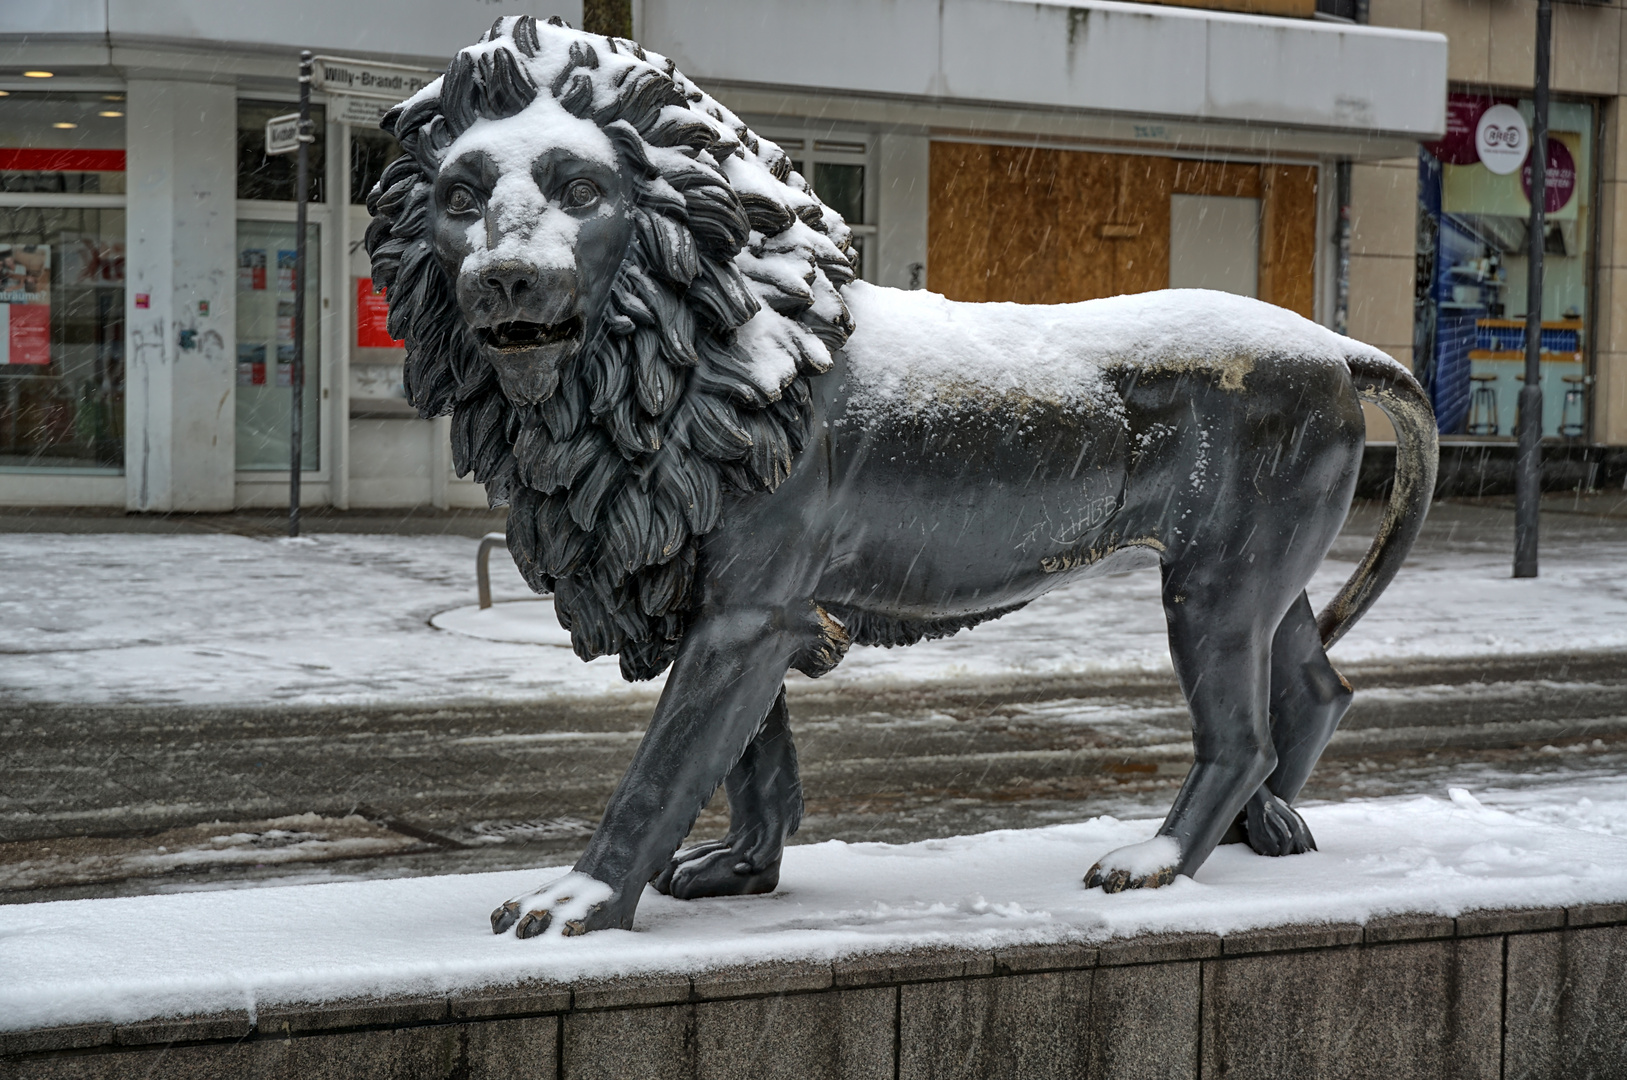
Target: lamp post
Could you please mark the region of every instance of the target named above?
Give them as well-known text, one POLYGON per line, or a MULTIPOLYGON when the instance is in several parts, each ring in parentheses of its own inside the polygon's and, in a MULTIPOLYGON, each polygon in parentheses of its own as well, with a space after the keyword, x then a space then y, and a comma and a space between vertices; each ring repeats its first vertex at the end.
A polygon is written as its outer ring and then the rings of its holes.
POLYGON ((1524 383, 1518 399, 1514 578, 1538 577, 1538 542, 1541 481, 1542 402, 1541 375, 1541 337, 1545 228, 1551 26, 1551 0, 1539 0, 1536 27, 1533 115, 1527 160, 1530 171, 1529 193, 1531 205, 1528 232, 1528 276, 1524 383))
POLYGON ((296 225, 294 283, 293 356, 290 381, 291 385, 290 470, 288 536, 297 537, 300 531, 300 483, 302 466, 304 355, 306 327, 307 212, 309 172, 309 146, 314 141, 310 117, 310 97, 312 74, 312 52, 302 51, 299 78, 299 116, 296 179, 296 225))

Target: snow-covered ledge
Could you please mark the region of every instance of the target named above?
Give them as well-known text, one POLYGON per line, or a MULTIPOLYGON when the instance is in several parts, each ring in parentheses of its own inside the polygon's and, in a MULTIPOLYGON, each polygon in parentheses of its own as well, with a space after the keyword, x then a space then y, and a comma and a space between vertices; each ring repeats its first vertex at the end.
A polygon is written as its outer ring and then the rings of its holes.
POLYGON ((789 848, 777 894, 683 903, 652 894, 642 902, 636 931, 522 941, 488 932, 486 910, 550 872, 511 872, 0 906, 0 1076, 13 1077, 73 1076, 144 1075, 163 1046, 165 1075, 442 1076, 438 1071, 390 1071, 389 1060, 464 1061, 462 1076, 500 1075, 534 1054, 539 1075, 552 1076, 557 1054, 592 1075, 657 1075, 645 1067, 665 1060, 686 1075, 739 1075, 755 1059, 779 1062, 775 1075, 1004 1075, 1101 1074, 1114 1057, 1161 1062, 1160 1075, 1208 1075, 1219 1061, 1277 1063, 1275 1075, 1326 1075, 1351 1052, 1387 1076, 1540 1075, 1609 1058, 1627 1039, 1627 841, 1490 810, 1459 790, 1450 799, 1400 798, 1307 808, 1321 851, 1276 861, 1225 846, 1191 879, 1157 891, 1107 895, 1080 887, 1077 872, 1109 849, 1148 837, 1156 822, 1114 820, 897 845, 831 843, 789 848))
POLYGON ((1071 0, 1067 3, 1006 0, 827 0, 817 3, 763 5, 759 0, 643 0, 640 33, 643 43, 672 57, 689 77, 703 85, 740 84, 910 98, 1129 113, 1158 117, 1305 127, 1417 138, 1437 138, 1444 132, 1448 39, 1435 33, 1102 0, 1071 0))

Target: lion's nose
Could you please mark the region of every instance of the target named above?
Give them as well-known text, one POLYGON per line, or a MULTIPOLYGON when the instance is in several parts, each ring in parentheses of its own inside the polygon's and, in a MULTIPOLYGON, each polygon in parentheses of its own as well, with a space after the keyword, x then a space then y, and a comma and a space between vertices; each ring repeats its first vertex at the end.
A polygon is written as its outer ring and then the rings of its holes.
POLYGON ((534 297, 538 284, 538 275, 536 269, 528 264, 516 262, 504 262, 486 268, 482 276, 483 288, 500 297, 511 306, 517 306, 534 297))

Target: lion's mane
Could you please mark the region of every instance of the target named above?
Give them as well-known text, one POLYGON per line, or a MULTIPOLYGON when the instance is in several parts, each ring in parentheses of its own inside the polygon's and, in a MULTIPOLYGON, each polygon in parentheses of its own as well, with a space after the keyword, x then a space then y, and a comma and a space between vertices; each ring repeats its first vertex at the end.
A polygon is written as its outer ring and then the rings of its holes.
POLYGON ((809 437, 810 379, 826 370, 854 327, 837 289, 853 279, 849 229, 820 201, 783 152, 689 82, 671 62, 625 40, 578 33, 557 20, 506 17, 454 58, 444 76, 388 113, 381 124, 404 148, 367 197, 372 220, 365 236, 376 282, 387 288, 390 332, 408 343, 404 377, 409 398, 424 418, 451 414, 454 467, 484 484, 491 505, 509 504, 508 546, 530 587, 554 593, 556 610, 583 660, 618 653, 624 678, 651 679, 671 664, 692 607, 697 540, 718 526, 726 496, 775 490, 809 437), (605 131, 636 175, 635 235, 606 305, 548 401, 518 408, 501 392, 495 370, 482 358, 428 237, 432 186, 447 148, 477 120, 513 117, 543 92, 605 131))

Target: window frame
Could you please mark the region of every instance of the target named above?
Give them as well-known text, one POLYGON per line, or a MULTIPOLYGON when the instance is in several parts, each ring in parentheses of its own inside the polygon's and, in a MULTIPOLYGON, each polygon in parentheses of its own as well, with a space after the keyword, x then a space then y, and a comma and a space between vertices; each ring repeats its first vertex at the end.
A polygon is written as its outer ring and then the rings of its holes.
MULTIPOLYGON (((0 192, 0 208, 79 209, 116 209, 125 212, 125 246, 129 247, 129 223, 127 193, 0 192)), ((71 79, 49 79, 51 85, 29 84, 19 80, 0 80, 0 88, 10 93, 32 93, 52 91, 67 93, 110 93, 129 94, 126 84, 105 80, 79 80, 71 79)), ((127 440, 124 449, 126 466, 40 466, 0 464, 0 475, 87 477, 125 476, 130 449, 127 440)), ((128 361, 129 307, 134 301, 127 282, 125 299, 126 309, 124 350, 128 361)), ((126 107, 124 145, 127 154, 130 141, 130 118, 126 107)))
POLYGON ((797 169, 813 185, 813 165, 820 164, 862 165, 865 170, 863 194, 866 223, 847 222, 852 234, 861 241, 864 251, 862 280, 874 281, 879 262, 879 159, 877 134, 867 131, 781 127, 766 125, 758 129, 760 134, 779 145, 792 160, 801 163, 807 170, 797 169), (835 149, 834 143, 863 149, 835 149))

